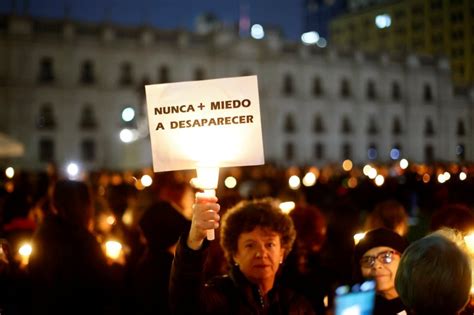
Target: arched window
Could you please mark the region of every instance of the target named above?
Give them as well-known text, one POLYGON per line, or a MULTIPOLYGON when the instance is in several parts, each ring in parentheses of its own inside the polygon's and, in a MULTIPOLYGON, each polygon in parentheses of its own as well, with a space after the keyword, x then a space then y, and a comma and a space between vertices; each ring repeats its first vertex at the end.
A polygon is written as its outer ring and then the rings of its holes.
POLYGON ((159 67, 158 72, 158 83, 169 83, 170 81, 170 75, 168 66, 164 65, 163 65, 159 67))
POLYGON ((204 69, 202 68, 196 68, 194 71, 194 80, 204 80, 206 78, 206 74, 204 69))
POLYGON ((312 92, 313 96, 318 97, 323 95, 323 89, 322 82, 320 77, 314 77, 313 79, 312 92))
POLYGON ((400 84, 396 81, 395 81, 393 82, 392 83, 392 87, 391 92, 392 100, 395 101, 400 101, 402 97, 401 92, 400 84))
POLYGON ((457 127, 456 132, 457 136, 465 136, 466 132, 465 131, 465 125, 463 120, 461 119, 460 118, 457 122, 457 127))
POLYGON ((54 161, 54 154, 55 148, 53 140, 49 138, 43 138, 39 140, 39 147, 38 157, 41 162, 49 162, 54 161))
POLYGON ((294 144, 291 142, 287 142, 285 145, 285 158, 289 161, 293 160, 295 157, 295 153, 294 144))
POLYGON ((401 123, 399 117, 395 117, 393 118, 392 127, 392 134, 395 135, 400 135, 402 132, 402 128, 401 123))
POLYGON ((343 78, 341 81, 341 85, 340 94, 342 98, 347 98, 351 96, 351 89, 350 84, 347 78, 343 78))
POLYGON ((90 60, 86 60, 82 63, 81 70, 80 79, 80 83, 85 84, 93 84, 95 81, 94 69, 94 65, 92 61, 90 60))
POLYGON ((425 127, 424 132, 425 136, 432 136, 436 133, 435 132, 432 120, 430 118, 426 118, 425 123, 425 127))
POLYGON ((283 83, 283 87, 282 91, 283 95, 288 96, 290 96, 294 94, 294 90, 293 79, 291 75, 290 74, 286 74, 284 77, 283 83))
POLYGON ((341 131, 344 134, 348 134, 352 133, 352 126, 350 121, 348 117, 345 116, 342 118, 341 131))
POLYGON ((430 163, 432 163, 435 159, 434 148, 432 145, 428 144, 426 146, 425 144, 424 150, 425 162, 430 163))
POLYGON ((284 125, 284 129, 285 133, 294 133, 296 130, 296 126, 292 115, 290 114, 288 114, 285 119, 284 125))
POLYGON ((81 155, 82 161, 88 162, 92 162, 95 160, 96 156, 96 148, 95 141, 92 139, 83 139, 81 143, 81 155))
POLYGON ((346 160, 347 159, 352 159, 352 147, 350 143, 343 143, 342 148, 342 159, 346 160))
POLYGON ((319 160, 323 160, 325 157, 325 147, 323 143, 317 142, 314 146, 314 157, 319 160))
POLYGON ((37 128, 43 130, 48 130, 53 129, 57 126, 56 125, 52 104, 48 103, 44 103, 40 108, 39 113, 37 120, 37 128))
POLYGON ((80 128, 83 129, 94 129, 97 127, 97 123, 92 105, 87 104, 85 105, 84 105, 81 112, 80 121, 80 128))
POLYGON ((368 126, 367 133, 370 135, 377 135, 379 131, 379 129, 377 125, 376 120, 374 117, 370 117, 368 126))
POLYGON ((50 57, 42 57, 39 62, 39 68, 38 81, 41 83, 49 83, 54 82, 55 78, 54 73, 53 59, 50 57))
POLYGON ((367 99, 370 100, 375 100, 377 97, 376 88, 375 84, 373 80, 368 80, 367 85, 367 92, 366 90, 367 95, 367 99))
POLYGON ((325 125, 323 120, 320 114, 317 114, 314 119, 314 123, 313 127, 314 133, 323 133, 325 130, 325 125))
POLYGON ((433 101, 433 97, 431 85, 430 85, 426 83, 423 88, 423 98, 426 103, 431 103, 433 101))
POLYGON ((127 86, 133 84, 133 74, 132 67, 131 63, 126 61, 127 62, 123 62, 120 67, 120 76, 119 81, 120 85, 125 86, 127 86))

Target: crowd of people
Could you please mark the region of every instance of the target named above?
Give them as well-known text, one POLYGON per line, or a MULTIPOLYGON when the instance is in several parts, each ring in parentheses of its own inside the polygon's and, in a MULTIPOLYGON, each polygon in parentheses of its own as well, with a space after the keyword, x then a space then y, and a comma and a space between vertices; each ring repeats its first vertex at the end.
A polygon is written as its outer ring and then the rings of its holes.
POLYGON ((342 177, 321 179, 315 186, 289 190, 285 172, 256 168, 251 169, 251 176, 243 176, 235 189, 219 187, 216 197, 200 193, 199 187, 191 186, 192 171, 156 173, 151 187, 136 189, 134 177, 101 172, 80 180, 69 180, 55 174, 20 174, 10 181, 4 180, 0 196, 0 314, 306 314, 329 315, 337 313, 334 302, 337 288, 344 285, 356 286, 366 280, 375 281, 373 315, 410 314, 473 314, 470 297, 472 254, 464 239, 474 230, 474 198, 470 193, 472 181, 444 184, 424 183, 411 174, 387 180, 382 188, 362 179, 356 188, 347 188, 342 177), (283 211, 280 204, 291 199, 295 206, 289 211, 283 211), (216 230, 216 240, 208 241, 206 232, 216 230), (118 247, 114 256, 108 247, 110 240, 118 247), (22 253, 20 249, 26 242, 32 252, 22 253), (358 240, 353 236, 363 231, 365 236, 358 240))

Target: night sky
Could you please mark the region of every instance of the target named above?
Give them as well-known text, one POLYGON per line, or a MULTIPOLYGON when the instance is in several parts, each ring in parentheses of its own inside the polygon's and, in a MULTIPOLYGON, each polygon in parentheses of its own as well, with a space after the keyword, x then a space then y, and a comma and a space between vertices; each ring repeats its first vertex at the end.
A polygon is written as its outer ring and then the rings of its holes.
POLYGON ((302 0, 0 0, 0 14, 10 13, 14 10, 19 13, 26 11, 33 16, 60 18, 65 17, 65 12, 69 12, 69 17, 76 20, 99 22, 106 20, 126 25, 136 25, 149 24, 160 28, 171 29, 181 27, 192 31, 196 17, 205 12, 211 12, 227 25, 237 24, 241 10, 248 12, 252 24, 257 23, 267 26, 281 27, 284 36, 294 40, 298 40, 302 31, 303 14, 302 9, 302 0))

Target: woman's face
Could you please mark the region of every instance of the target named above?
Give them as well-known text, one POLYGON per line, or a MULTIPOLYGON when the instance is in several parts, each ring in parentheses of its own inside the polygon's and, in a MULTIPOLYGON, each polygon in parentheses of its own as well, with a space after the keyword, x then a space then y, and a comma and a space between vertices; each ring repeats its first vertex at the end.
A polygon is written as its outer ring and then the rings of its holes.
POLYGON ((284 257, 284 250, 281 246, 280 238, 279 234, 270 230, 257 227, 252 232, 245 232, 240 235, 238 241, 237 253, 234 256, 234 261, 238 264, 241 271, 247 278, 247 279, 256 284, 262 283, 269 280, 273 281, 273 280, 284 257))
POLYGON ((395 277, 400 260, 400 254, 390 247, 380 246, 382 247, 375 247, 367 251, 363 256, 360 263, 361 267, 361 271, 364 278, 376 280, 376 291, 388 299, 398 297, 395 287, 395 277), (371 266, 363 261, 372 262, 371 266))

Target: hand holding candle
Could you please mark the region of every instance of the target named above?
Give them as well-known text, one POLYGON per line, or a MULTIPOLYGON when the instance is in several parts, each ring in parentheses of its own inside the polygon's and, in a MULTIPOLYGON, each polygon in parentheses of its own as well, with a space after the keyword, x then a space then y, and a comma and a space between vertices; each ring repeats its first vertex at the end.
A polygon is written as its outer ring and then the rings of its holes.
POLYGON ((190 232, 187 241, 188 247, 195 250, 199 249, 207 235, 207 231, 215 229, 219 227, 220 217, 218 213, 221 207, 217 203, 217 197, 206 194, 197 192, 196 195, 196 200, 193 206, 193 215, 190 232))

